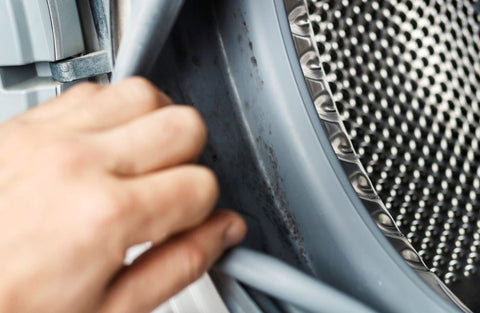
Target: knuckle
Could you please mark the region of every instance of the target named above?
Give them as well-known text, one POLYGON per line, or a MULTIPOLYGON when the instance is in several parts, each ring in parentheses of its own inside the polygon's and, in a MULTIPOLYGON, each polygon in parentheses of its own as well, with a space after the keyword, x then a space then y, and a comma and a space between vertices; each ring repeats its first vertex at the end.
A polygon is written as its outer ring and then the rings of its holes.
POLYGON ((199 244, 195 241, 191 241, 186 244, 185 250, 186 256, 186 263, 188 276, 188 280, 191 282, 195 281, 201 277, 206 270, 208 270, 209 262, 209 256, 207 251, 199 244))
POLYGON ((95 224, 93 223, 96 227, 101 229, 107 227, 114 225, 125 218, 128 213, 129 209, 128 197, 124 195, 120 195, 112 191, 102 190, 103 191, 98 191, 90 196, 90 207, 98 213, 95 224))
POLYGON ((72 239, 72 244, 75 245, 79 253, 83 254, 87 250, 93 247, 101 247, 104 253, 105 260, 113 265, 122 264, 124 257, 124 248, 125 237, 121 230, 123 226, 121 223, 123 215, 118 208, 114 199, 110 198, 106 195, 91 193, 87 193, 88 200, 80 199, 78 208, 82 209, 81 219, 77 219, 76 223, 81 223, 82 227, 78 229, 72 239), (109 238, 107 242, 100 238, 109 238))
POLYGON ((150 82, 146 79, 142 77, 134 77, 126 80, 125 84, 122 88, 127 96, 137 102, 150 107, 155 108, 162 104, 162 97, 158 89, 150 82))
POLYGON ((204 204, 209 207, 213 206, 217 199, 219 195, 219 184, 216 176, 214 172, 210 169, 206 167, 198 166, 195 168, 195 172, 192 176, 195 180, 197 186, 194 188, 197 193, 197 198, 200 203, 204 204))
POLYGON ((128 160, 122 160, 122 162, 115 163, 115 169, 120 173, 138 173, 142 172, 142 168, 138 163, 136 160, 130 159, 126 159, 128 160))
POLYGON ((105 189, 94 188, 94 189, 86 189, 77 199, 77 208, 81 209, 81 218, 77 221, 83 225, 77 233, 76 241, 79 246, 88 247, 97 245, 101 245, 105 253, 105 257, 115 264, 121 264, 124 256, 123 244, 125 241, 124 233, 122 228, 127 217, 127 208, 122 201, 122 198, 113 192, 105 189), (107 235, 110 240, 107 242, 102 242, 98 238, 106 238, 107 235))
POLYGON ((71 173, 72 171, 81 170, 85 168, 91 161, 93 156, 92 150, 86 146, 76 143, 72 143, 60 143, 44 148, 43 153, 43 158, 41 158, 41 161, 48 160, 48 164, 53 164, 56 168, 60 168, 62 172, 67 173, 71 173))
POLYGON ((193 139, 194 142, 203 144, 206 140, 207 136, 207 128, 203 119, 198 111, 192 107, 184 106, 175 106, 170 108, 169 113, 165 117, 164 127, 168 128, 169 132, 175 134, 182 133, 188 135, 188 137, 193 139))
POLYGON ((205 140, 207 135, 207 128, 205 124, 203 119, 198 111, 192 107, 187 107, 187 106, 182 108, 182 111, 181 109, 182 114, 181 118, 183 121, 193 132, 195 134, 200 138, 197 139, 201 139, 205 140))

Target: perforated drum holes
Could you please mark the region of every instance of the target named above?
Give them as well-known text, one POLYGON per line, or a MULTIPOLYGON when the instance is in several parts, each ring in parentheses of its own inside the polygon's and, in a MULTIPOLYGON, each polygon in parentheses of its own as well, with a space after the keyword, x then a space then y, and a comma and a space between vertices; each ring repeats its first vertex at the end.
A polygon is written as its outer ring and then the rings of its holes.
POLYGON ((475 1, 433 1, 307 0, 316 41, 327 79, 348 134, 376 190, 402 231, 412 243, 428 266, 448 285, 462 285, 478 275, 480 263, 480 88, 480 14, 474 9, 475 1))

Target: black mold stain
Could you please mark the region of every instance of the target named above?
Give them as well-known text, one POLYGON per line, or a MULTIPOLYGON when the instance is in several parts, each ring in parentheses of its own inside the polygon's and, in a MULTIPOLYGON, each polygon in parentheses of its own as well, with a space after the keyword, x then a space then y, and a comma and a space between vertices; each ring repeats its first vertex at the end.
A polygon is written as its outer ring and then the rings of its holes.
POLYGON ((255 56, 252 56, 251 59, 250 59, 253 66, 258 67, 258 65, 257 60, 255 56))
POLYGON ((267 195, 269 198, 269 202, 275 204, 271 213, 279 225, 281 225, 280 230, 285 237, 289 238, 294 242, 296 242, 296 246, 299 252, 298 261, 305 263, 312 267, 310 263, 310 259, 303 245, 304 239, 300 234, 296 221, 290 212, 285 191, 281 186, 283 179, 279 174, 279 166, 277 157, 276 157, 274 148, 265 142, 263 138, 257 136, 257 141, 260 141, 264 149, 267 153, 268 162, 272 166, 270 170, 267 170, 268 184, 270 191, 267 195))
MULTIPOLYGON (((181 99, 183 103, 198 103, 198 107, 212 131, 204 153, 201 159, 202 163, 213 168, 217 174, 222 188, 220 207, 232 207, 258 224, 259 231, 254 233, 253 239, 262 250, 277 256, 291 264, 302 268, 308 272, 309 258, 303 247, 303 239, 299 233, 295 219, 290 212, 290 208, 281 175, 281 171, 275 151, 268 138, 271 131, 268 127, 256 133, 260 136, 253 139, 248 137, 237 111, 233 107, 243 107, 243 110, 252 109, 259 103, 256 97, 238 99, 233 91, 230 80, 224 78, 221 69, 225 57, 214 49, 217 38, 205 33, 199 34, 197 25, 212 24, 218 20, 206 14, 206 9, 193 0, 186 5, 194 8, 183 11, 183 18, 178 24, 172 37, 172 63, 162 58, 158 69, 169 68, 168 73, 160 69, 157 74, 162 76, 162 80, 173 90, 176 99, 181 99), (207 79, 216 83, 217 88, 207 89, 197 89, 193 86, 203 85, 207 79), (209 73, 208 78, 204 76, 205 70, 209 73), (255 145, 258 150, 251 149, 255 145)), ((260 92, 264 85, 258 65, 261 60, 257 60, 247 25, 240 10, 233 15, 239 28, 244 27, 242 34, 234 33, 229 34, 230 42, 243 49, 241 55, 243 63, 248 65, 248 71, 242 75, 251 77, 252 92, 260 92)), ((224 5, 222 1, 218 0, 218 5, 224 5)))

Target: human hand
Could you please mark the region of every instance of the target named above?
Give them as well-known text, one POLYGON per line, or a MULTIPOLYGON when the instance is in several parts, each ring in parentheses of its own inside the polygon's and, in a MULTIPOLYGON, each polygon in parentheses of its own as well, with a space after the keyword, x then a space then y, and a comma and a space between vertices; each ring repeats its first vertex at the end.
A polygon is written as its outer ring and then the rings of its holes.
POLYGON ((206 168, 191 164, 200 154, 206 139, 206 129, 198 113, 190 107, 170 105, 170 100, 149 83, 139 78, 133 78, 108 87, 91 84, 81 84, 63 95, 0 126, 0 312, 148 312, 202 275, 221 254, 223 250, 240 242, 247 228, 237 213, 226 211, 211 212, 217 198, 218 188, 214 174, 206 168), (127 267, 123 263, 127 247, 152 240, 154 248, 127 267))

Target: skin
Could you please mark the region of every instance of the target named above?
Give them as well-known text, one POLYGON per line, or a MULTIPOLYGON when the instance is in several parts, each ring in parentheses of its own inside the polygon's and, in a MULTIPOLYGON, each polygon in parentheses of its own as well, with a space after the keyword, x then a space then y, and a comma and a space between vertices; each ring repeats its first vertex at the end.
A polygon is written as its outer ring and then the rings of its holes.
POLYGON ((116 312, 148 312, 200 277, 225 250, 241 241, 247 228, 238 214, 224 210, 211 211, 218 197, 218 185, 212 170, 193 164, 203 149, 207 135, 207 130, 199 114, 192 107, 173 105, 170 99, 143 78, 132 78, 108 87, 87 83, 73 88, 60 97, 0 125, 0 300, 0 312, 116 312), (124 265, 125 251, 133 245, 152 240, 154 247, 128 267, 124 265))

